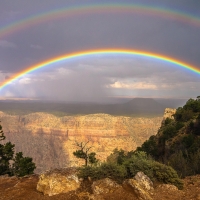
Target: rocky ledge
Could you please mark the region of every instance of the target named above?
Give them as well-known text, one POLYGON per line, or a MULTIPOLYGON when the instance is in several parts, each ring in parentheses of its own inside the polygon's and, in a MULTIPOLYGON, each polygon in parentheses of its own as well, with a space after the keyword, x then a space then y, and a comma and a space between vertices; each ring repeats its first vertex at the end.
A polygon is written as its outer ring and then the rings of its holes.
MULTIPOLYGON (((51 175, 55 174, 60 178, 62 177, 64 182, 67 176, 72 177, 77 173, 73 170, 63 170, 52 170, 47 172, 40 176, 38 175, 34 175, 28 176, 21 178, 4 176, 0 176, 0 200, 25 200, 29 199, 40 200, 93 200, 127 200, 131 199, 140 200, 170 200, 168 199, 177 200, 183 199, 186 200, 200 200, 200 175, 193 176, 187 177, 183 179, 184 185, 184 190, 179 190, 174 186, 166 184, 153 184, 144 174, 140 172, 132 179, 125 180, 123 184, 119 184, 108 178, 96 181, 88 180, 80 180, 79 179, 77 183, 81 186, 73 188, 71 187, 70 191, 64 191, 59 183, 55 179, 55 183, 54 183, 51 175), (36 189, 41 182, 41 177, 48 179, 49 176, 49 182, 46 180, 47 186, 53 183, 54 187, 58 186, 57 193, 49 196, 50 193, 45 193, 46 189, 43 191, 39 191, 36 189), (61 189, 59 192, 59 188, 61 189)), ((74 182, 73 178, 69 178, 68 180, 74 182)), ((49 187, 49 191, 53 189, 53 187, 49 187)), ((76 182, 78 180, 75 177, 76 182)))

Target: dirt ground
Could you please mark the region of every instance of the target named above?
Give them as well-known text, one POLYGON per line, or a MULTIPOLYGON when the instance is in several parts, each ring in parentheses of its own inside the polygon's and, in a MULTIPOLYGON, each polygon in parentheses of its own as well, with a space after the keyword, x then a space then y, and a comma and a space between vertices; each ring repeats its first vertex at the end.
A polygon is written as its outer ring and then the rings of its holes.
MULTIPOLYGON (((85 200, 89 199, 89 193, 92 193, 91 188, 91 184, 89 181, 83 183, 80 189, 75 192, 71 192, 64 194, 55 195, 50 197, 46 195, 45 196, 41 193, 36 190, 36 186, 39 178, 37 175, 32 175, 32 176, 20 178, 14 177, 10 177, 0 176, 0 200, 85 200)), ((164 187, 161 185, 157 185, 152 195, 152 199, 157 200, 200 200, 200 175, 192 176, 184 179, 184 190, 176 190, 164 187)), ((102 199, 109 200, 122 200, 137 199, 131 193, 123 189, 121 189, 111 194, 103 195, 102 199)))

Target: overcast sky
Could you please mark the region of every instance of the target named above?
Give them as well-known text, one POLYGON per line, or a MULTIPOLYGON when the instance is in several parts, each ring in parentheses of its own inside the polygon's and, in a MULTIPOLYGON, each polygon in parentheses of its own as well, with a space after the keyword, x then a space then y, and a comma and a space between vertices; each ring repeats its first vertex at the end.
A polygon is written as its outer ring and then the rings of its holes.
MULTIPOLYGON (((43 61, 62 55, 81 51, 108 48, 140 50, 167 56, 192 65, 200 69, 200 0, 150 0, 113 1, 93 0, 89 1, 75 0, 19 0, 15 1, 9 0, 0 0, 0 81, 3 82, 12 75, 20 71, 43 61), (177 12, 194 17, 186 20, 170 15, 143 12, 134 10, 130 12, 116 10, 116 6, 112 8, 95 10, 89 9, 85 13, 80 10, 81 6, 100 5, 108 5, 108 3, 115 5, 120 2, 124 5, 137 5, 177 12), (27 23, 21 28, 18 22, 45 13, 63 9, 65 8, 67 12, 60 17, 50 17, 46 20, 39 18, 36 23, 27 23), (70 8, 75 9, 70 12, 70 8)), ((200 96, 200 75, 172 64, 162 61, 143 57, 123 55, 94 55, 74 59, 52 65, 23 76, 10 84, 0 91, 0 97, 18 97, 55 99, 67 101, 102 101, 109 97, 135 97, 186 98, 200 96)))

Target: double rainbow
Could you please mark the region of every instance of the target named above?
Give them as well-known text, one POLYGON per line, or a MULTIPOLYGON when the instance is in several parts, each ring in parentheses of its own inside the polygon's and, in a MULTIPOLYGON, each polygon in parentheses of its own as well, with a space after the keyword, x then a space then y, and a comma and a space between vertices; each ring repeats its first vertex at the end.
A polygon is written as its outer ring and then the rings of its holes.
POLYGON ((196 67, 181 61, 177 60, 173 58, 162 55, 144 51, 140 51, 127 49, 101 49, 97 50, 94 50, 77 52, 69 54, 59 56, 31 66, 15 74, 8 79, 2 83, 0 85, 0 90, 1 90, 8 85, 26 74, 33 72, 41 68, 46 67, 53 64, 58 63, 65 60, 69 60, 74 58, 78 58, 95 55, 128 55, 137 56, 155 59, 155 60, 159 60, 164 61, 189 70, 196 73, 200 75, 200 70, 196 67))
MULTIPOLYGON (((133 14, 139 14, 152 16, 156 16, 170 20, 181 22, 190 25, 200 27, 200 18, 178 11, 165 8, 147 6, 135 4, 121 4, 115 3, 111 4, 105 3, 107 4, 102 4, 84 5, 78 6, 59 9, 31 16, 31 17, 21 20, 0 28, 0 39, 5 36, 7 36, 21 30, 49 21, 77 16, 94 14, 115 13, 120 13, 124 14, 128 13, 133 14)), ((57 63, 64 60, 92 55, 103 54, 107 55, 108 54, 135 55, 139 56, 152 58, 157 60, 161 60, 176 65, 194 72, 200 75, 200 70, 196 67, 189 64, 164 55, 143 51, 132 50, 128 49, 101 49, 97 50, 94 50, 77 52, 69 54, 63 55, 53 58, 29 67, 15 74, 0 84, 0 91, 6 86, 24 75, 32 72, 36 70, 54 63, 57 63)))

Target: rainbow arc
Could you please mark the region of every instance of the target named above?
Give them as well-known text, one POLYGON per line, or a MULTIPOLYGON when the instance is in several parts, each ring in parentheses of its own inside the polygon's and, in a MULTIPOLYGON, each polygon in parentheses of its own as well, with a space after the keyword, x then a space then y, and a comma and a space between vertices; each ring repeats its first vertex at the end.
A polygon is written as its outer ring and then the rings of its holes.
POLYGON ((96 50, 92 50, 77 52, 72 53, 63 55, 53 58, 44 61, 34 65, 30 66, 27 68, 15 74, 5 81, 0 84, 0 90, 1 90, 14 81, 20 78, 25 75, 35 71, 37 70, 59 62, 76 58, 87 57, 85 56, 104 55, 128 55, 144 57, 162 61, 173 64, 177 66, 184 68, 182 69, 187 69, 195 73, 200 75, 200 69, 194 66, 189 64, 167 56, 150 52, 126 49, 98 49, 96 50))
POLYGON ((154 16, 163 18, 174 21, 181 22, 189 25, 194 26, 200 27, 200 18, 181 11, 169 9, 170 8, 155 7, 147 6, 140 4, 123 4, 115 3, 111 4, 107 3, 105 4, 98 4, 84 5, 57 9, 46 12, 36 14, 8 25, 0 28, 0 38, 24 29, 46 22, 64 18, 66 19, 70 19, 70 17, 74 17, 91 14, 117 13, 128 14, 138 14, 143 15, 154 16))

